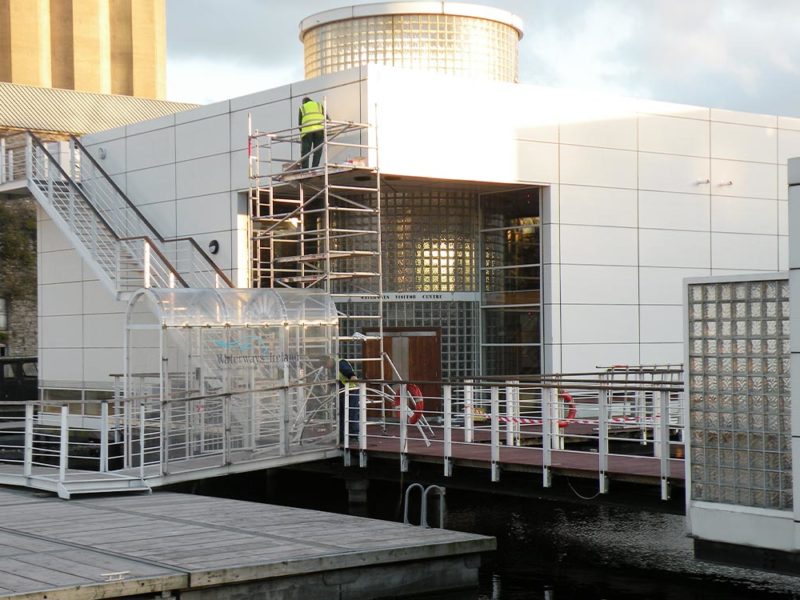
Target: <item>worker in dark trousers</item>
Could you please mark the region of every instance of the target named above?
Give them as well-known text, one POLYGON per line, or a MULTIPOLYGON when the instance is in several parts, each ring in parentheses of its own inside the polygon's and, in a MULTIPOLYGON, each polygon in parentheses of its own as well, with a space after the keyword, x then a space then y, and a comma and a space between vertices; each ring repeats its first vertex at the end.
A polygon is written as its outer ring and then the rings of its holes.
POLYGON ((317 167, 320 161, 324 136, 324 123, 325 117, 323 104, 312 100, 308 97, 304 97, 298 115, 298 123, 300 127, 301 139, 301 168, 317 167), (310 161, 313 152, 313 160, 310 161))
MULTIPOLYGON (((351 438, 351 442, 357 441, 359 430, 359 407, 358 394, 355 389, 357 378, 353 368, 347 360, 341 358, 338 362, 337 378, 338 380, 339 432, 340 443, 344 443, 345 420, 348 424, 347 429, 351 438)), ((327 359, 326 366, 329 370, 333 370, 337 364, 336 358, 330 355, 327 359)))

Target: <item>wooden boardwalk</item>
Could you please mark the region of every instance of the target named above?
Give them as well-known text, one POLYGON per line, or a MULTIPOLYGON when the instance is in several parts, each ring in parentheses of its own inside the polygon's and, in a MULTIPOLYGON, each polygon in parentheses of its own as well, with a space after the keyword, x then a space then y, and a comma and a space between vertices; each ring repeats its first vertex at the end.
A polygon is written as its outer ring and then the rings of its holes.
MULTIPOLYGON (((609 453, 605 476, 612 480, 629 481, 657 486, 661 485, 661 459, 654 456, 609 453)), ((551 450, 549 469, 554 474, 591 478, 597 478, 600 471, 600 457, 598 453, 584 450, 569 450, 569 446, 564 450, 551 450)), ((464 443, 463 430, 453 429, 452 458, 453 463, 489 469, 492 462, 492 448, 488 442, 489 431, 476 432, 475 442, 464 443)), ((540 446, 499 446, 499 465, 502 470, 541 473, 544 467, 544 452, 540 446)), ((441 429, 435 428, 436 437, 429 436, 430 446, 426 445, 415 428, 408 428, 408 435, 406 453, 410 460, 444 463, 444 448, 441 429)), ((378 426, 370 426, 367 438, 367 453, 388 457, 401 455, 399 427, 390 425, 385 434, 381 434, 378 426)), ((677 458, 671 458, 666 461, 667 477, 671 484, 683 487, 685 479, 685 460, 677 458)))
POLYGON ((493 538, 308 510, 166 492, 146 496, 96 497, 66 502, 34 491, 0 489, 0 595, 20 599, 75 600, 180 591, 181 598, 222 598, 244 593, 282 599, 282 590, 304 590, 300 597, 310 600, 326 598, 366 598, 377 591, 389 592, 396 581, 398 595, 430 589, 430 581, 443 582, 443 588, 477 584, 477 553, 495 549, 493 538))

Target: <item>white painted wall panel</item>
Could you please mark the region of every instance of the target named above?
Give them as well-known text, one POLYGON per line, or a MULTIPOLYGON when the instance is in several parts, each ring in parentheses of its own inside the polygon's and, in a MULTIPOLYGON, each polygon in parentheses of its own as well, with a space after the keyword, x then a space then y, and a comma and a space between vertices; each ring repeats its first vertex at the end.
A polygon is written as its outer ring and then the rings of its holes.
POLYGON ((760 127, 727 123, 711 122, 711 157, 735 160, 776 163, 778 143, 777 136, 777 129, 770 127, 760 127))
POLYGON ((560 140, 562 144, 590 146, 616 149, 637 150, 637 121, 633 114, 625 117, 611 116, 563 123, 560 128, 560 140))
POLYGON ((710 264, 710 233, 696 232, 642 229, 639 233, 641 260, 641 265, 651 267, 675 267, 708 268, 710 264))
MULTIPOLYGON (((117 348, 121 346, 120 341, 125 329, 125 314, 115 314, 89 314, 85 316, 83 323, 83 330, 84 344, 86 348, 117 348)), ((122 369, 121 363, 118 368, 122 369)))
POLYGON ((123 352, 121 348, 87 348, 84 353, 84 359, 85 363, 84 372, 84 380, 89 384, 92 382, 112 382, 111 374, 119 374, 123 372, 124 363, 123 358, 123 352))
POLYGON ((570 305, 562 304, 562 343, 567 344, 637 343, 639 338, 638 317, 638 306, 590 305, 570 305))
POLYGON ((778 225, 778 201, 774 200, 713 196, 711 200, 712 210, 711 229, 716 232, 752 233, 771 234, 777 233, 778 225))
POLYGON ((40 344, 43 348, 81 348, 83 345, 82 327, 83 319, 82 315, 68 315, 66 316, 43 316, 42 321, 43 329, 39 334, 41 339, 40 344))
POLYGON ((177 207, 178 236, 184 236, 195 235, 200 233, 226 231, 231 229, 230 206, 229 193, 219 193, 203 196, 199 196, 178 200, 177 207))
POLYGON ((640 364, 645 365, 652 365, 656 364, 663 365, 682 365, 684 362, 684 346, 682 342, 680 343, 666 343, 654 344, 642 343, 640 346, 640 364))
POLYGON ((640 364, 638 344, 589 344, 571 345, 561 345, 562 365, 562 372, 566 373, 575 372, 584 372, 588 370, 593 370, 597 367, 606 367, 621 364, 635 365, 640 364))
POLYGON ((666 304, 681 305, 683 301, 683 279, 690 277, 710 276, 710 268, 704 268, 700 269, 686 268, 642 267, 638 270, 640 274, 640 296, 642 305, 653 304, 666 304))
POLYGON ((711 167, 712 177, 712 193, 716 195, 725 195, 745 197, 775 199, 777 195, 777 182, 778 174, 776 165, 743 162, 739 161, 720 160, 714 159, 711 167))
POLYGON ((558 144, 528 141, 517 141, 517 157, 518 161, 517 170, 520 181, 531 182, 557 182, 559 173, 559 155, 558 144))
POLYGON ((174 201, 176 192, 175 185, 175 166, 170 164, 128 172, 126 176, 127 182, 127 195, 136 205, 151 204, 161 202, 174 201))
POLYGON ((683 305, 676 306, 640 306, 640 334, 642 343, 671 343, 680 344, 683 340, 683 305))
POLYGON ((561 185, 560 190, 560 206, 561 222, 565 224, 629 227, 637 227, 637 190, 606 188, 600 188, 584 186, 561 185))
POLYGON ((569 265, 562 265, 561 270, 561 301, 565 304, 630 304, 634 305, 638 303, 638 269, 634 267, 625 267, 569 265))
POLYGON ((694 194, 705 194, 709 193, 708 181, 710 176, 708 159, 691 157, 648 153, 642 152, 639 156, 639 175, 638 180, 639 188, 644 190, 689 193, 694 194))
POLYGON ((72 250, 63 250, 65 251, 49 252, 43 258, 38 280, 40 284, 45 284, 71 282, 77 282, 82 280, 83 274, 81 260, 76 251, 72 250))
POLYGON ((703 157, 708 155, 710 142, 709 123, 701 120, 657 115, 641 115, 639 122, 639 150, 644 152, 661 153, 703 157))
POLYGON ((643 190, 638 192, 639 206, 639 226, 645 228, 689 230, 708 230, 710 226, 710 201, 708 195, 647 191, 643 190))
POLYGON ((196 159, 190 161, 178 163, 176 167, 177 193, 178 200, 198 196, 206 196, 211 194, 228 192, 230 180, 230 159, 226 154, 196 159))
POLYGON ((40 285, 38 299, 40 313, 49 316, 80 315, 83 309, 83 288, 81 282, 59 283, 58 284, 40 285))
POLYGON ((174 128, 163 129, 163 128, 136 135, 131 135, 126 138, 126 150, 127 170, 131 171, 164 165, 175 161, 175 132, 174 128))
POLYGON ((630 151, 562 145, 560 149, 560 171, 562 184, 572 184, 593 186, 636 189, 637 185, 636 166, 636 153, 630 151))
POLYGON ((628 228, 595 227, 564 225, 560 227, 560 247, 562 263, 567 264, 583 264, 633 266, 637 264, 637 230, 628 228))
POLYGON ((175 132, 176 161, 183 161, 223 153, 227 153, 230 149, 230 117, 228 113, 191 122, 176 126, 175 132))
POLYGON ((777 236, 712 233, 712 265, 714 269, 749 270, 778 270, 778 247, 777 236))

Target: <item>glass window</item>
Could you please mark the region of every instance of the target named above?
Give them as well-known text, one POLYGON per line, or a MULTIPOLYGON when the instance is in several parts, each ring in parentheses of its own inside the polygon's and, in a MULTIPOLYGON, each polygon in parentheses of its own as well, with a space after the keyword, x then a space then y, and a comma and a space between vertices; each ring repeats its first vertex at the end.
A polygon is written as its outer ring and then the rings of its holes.
POLYGON ((517 375, 538 373, 540 368, 540 341, 541 287, 539 190, 534 187, 517 191, 483 195, 481 199, 481 300, 483 375, 517 375))

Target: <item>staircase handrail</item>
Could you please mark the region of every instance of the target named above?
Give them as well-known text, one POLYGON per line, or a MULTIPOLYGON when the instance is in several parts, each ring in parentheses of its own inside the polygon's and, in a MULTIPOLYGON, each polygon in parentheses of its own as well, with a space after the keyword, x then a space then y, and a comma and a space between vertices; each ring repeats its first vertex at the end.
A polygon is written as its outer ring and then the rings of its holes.
POLYGON ((111 236, 118 242, 132 241, 138 239, 145 241, 161 260, 165 269, 175 277, 176 281, 180 282, 185 287, 189 287, 187 283, 180 274, 175 269, 167 258, 149 236, 120 237, 106 219, 89 199, 82 188, 72 179, 62 166, 49 151, 44 143, 33 133, 29 132, 32 143, 39 148, 43 154, 49 161, 50 168, 55 167, 61 174, 64 182, 69 186, 72 191, 76 193, 83 199, 90 210, 111 236))
POLYGON ((80 153, 81 157, 85 156, 92 164, 95 169, 100 173, 124 203, 139 219, 142 223, 152 234, 157 241, 163 244, 181 242, 187 242, 202 258, 221 280, 229 287, 235 287, 229 278, 216 264, 194 238, 185 236, 170 238, 164 238, 143 214, 140 210, 119 187, 113 179, 108 175, 95 158, 81 142, 77 137, 71 134, 70 139, 74 146, 80 153))

